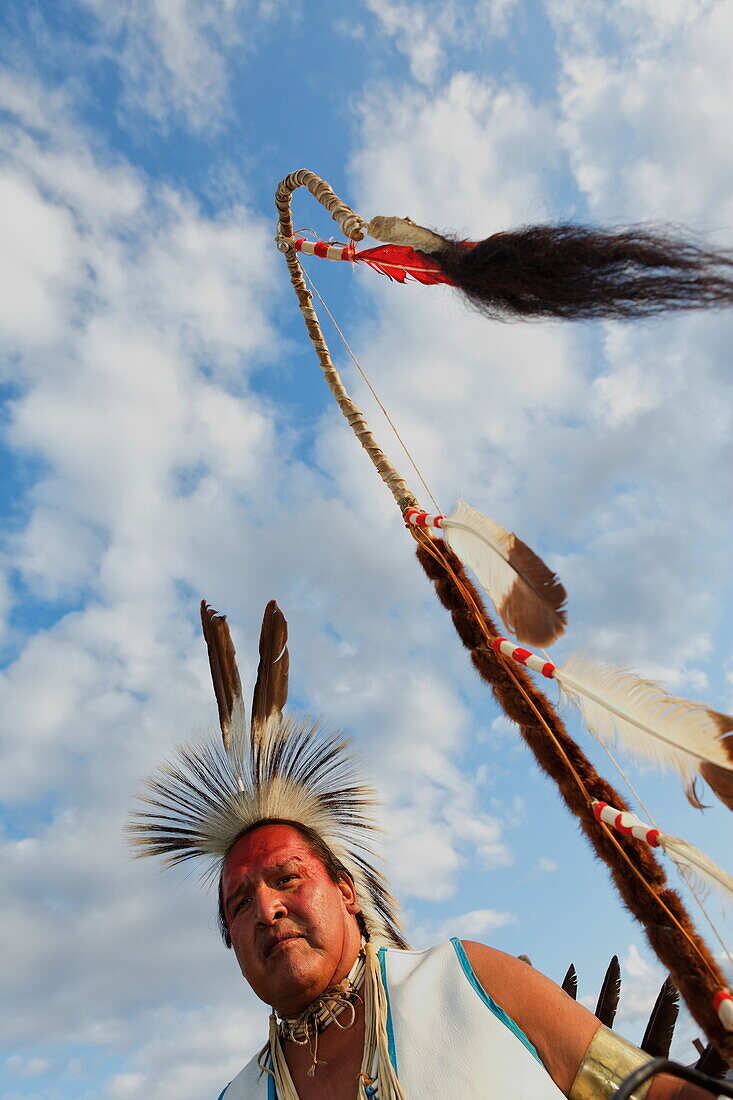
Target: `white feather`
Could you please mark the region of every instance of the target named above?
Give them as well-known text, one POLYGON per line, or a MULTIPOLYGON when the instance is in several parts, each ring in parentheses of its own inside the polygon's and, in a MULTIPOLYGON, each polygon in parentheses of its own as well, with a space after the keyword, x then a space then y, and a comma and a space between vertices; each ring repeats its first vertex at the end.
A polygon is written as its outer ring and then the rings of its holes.
POLYGON ((518 537, 506 530, 459 499, 453 514, 442 521, 445 540, 461 561, 475 573, 482 587, 489 593, 506 628, 523 641, 542 646, 551 644, 565 629, 565 616, 563 607, 565 592, 556 576, 518 537))
POLYGON ((682 868, 690 871, 694 884, 706 891, 714 888, 728 908, 733 904, 733 877, 702 852, 681 838, 660 834, 659 843, 675 863, 682 868))
POLYGON ((556 678, 564 695, 572 699, 581 711, 589 729, 603 741, 614 742, 637 757, 647 760, 663 768, 674 768, 688 784, 695 778, 700 762, 706 761, 731 770, 731 762, 721 740, 720 729, 707 705, 672 696, 660 685, 626 669, 614 667, 588 654, 573 652, 556 672, 556 678))
POLYGON ((487 590, 496 604, 503 602, 517 578, 517 574, 507 560, 512 540, 512 535, 487 516, 481 514, 463 501, 459 500, 452 515, 444 518, 442 526, 445 533, 445 540, 465 565, 469 566, 476 574, 483 587, 487 590))

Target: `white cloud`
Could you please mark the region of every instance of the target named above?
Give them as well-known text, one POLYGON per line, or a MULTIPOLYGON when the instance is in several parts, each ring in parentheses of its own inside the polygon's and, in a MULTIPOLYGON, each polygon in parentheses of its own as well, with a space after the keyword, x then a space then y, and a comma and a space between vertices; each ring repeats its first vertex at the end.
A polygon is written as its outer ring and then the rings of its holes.
POLYGON ((687 222, 700 231, 714 231, 733 226, 733 210, 728 183, 733 167, 730 149, 720 138, 720 104, 731 99, 733 79, 725 46, 733 26, 731 8, 723 2, 688 4, 578 4, 570 0, 560 0, 549 5, 559 37, 560 55, 565 75, 561 90, 565 122, 562 130, 579 184, 597 215, 628 219, 661 219, 687 222), (617 44, 608 51, 609 29, 617 44))
POLYGON ((278 0, 136 0, 121 6, 106 0, 83 0, 98 21, 101 50, 120 67, 123 83, 123 95, 129 109, 146 112, 160 124, 183 121, 196 130, 215 128, 228 108, 227 95, 230 65, 250 48, 252 36, 263 19, 268 19, 279 6, 278 0))
POLYGON ((399 0, 367 0, 367 9, 376 16, 381 34, 393 39, 397 49, 407 57, 412 77, 423 85, 432 86, 436 83, 453 48, 476 44, 476 39, 488 42, 489 37, 505 35, 509 29, 511 17, 518 7, 517 0, 454 0, 450 3, 440 2, 403 2, 399 0))
POLYGON ((487 908, 482 908, 455 915, 440 922, 422 925, 416 929, 413 941, 417 947, 428 946, 455 937, 465 940, 477 940, 482 942, 489 938, 494 931, 513 922, 515 918, 511 914, 487 908))
POLYGON ((399 49, 408 57, 412 77, 428 86, 435 82, 444 61, 445 40, 455 34, 456 12, 454 6, 441 4, 438 8, 428 8, 425 4, 401 3, 392 0, 367 0, 367 7, 377 17, 382 33, 394 38, 399 49))
POLYGON ((445 937, 451 934, 460 938, 467 939, 483 937, 500 927, 510 923, 513 918, 508 914, 489 909, 481 909, 468 912, 448 921, 444 922, 439 931, 439 936, 445 937))
POLYGON ((0 298, 0 327, 3 341, 20 340, 28 344, 48 344, 61 334, 70 304, 71 292, 81 279, 80 260, 72 218, 67 210, 47 204, 35 188, 30 187, 10 171, 0 175, 0 283, 3 292, 0 298))
POLYGON ((4 1060, 4 1065, 5 1069, 14 1074, 21 1077, 35 1077, 47 1072, 52 1063, 47 1059, 34 1057, 28 1058, 21 1055, 13 1055, 4 1060))

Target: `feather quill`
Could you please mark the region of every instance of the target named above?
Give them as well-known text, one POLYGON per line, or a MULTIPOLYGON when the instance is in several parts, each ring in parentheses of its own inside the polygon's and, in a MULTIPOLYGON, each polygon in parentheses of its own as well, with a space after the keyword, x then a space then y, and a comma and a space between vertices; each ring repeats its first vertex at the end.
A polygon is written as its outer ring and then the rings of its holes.
POLYGON ((605 743, 617 743, 633 755, 663 768, 675 768, 689 789, 699 773, 704 777, 721 800, 733 809, 733 798, 727 799, 727 789, 733 794, 733 741, 724 734, 733 727, 733 718, 715 712, 704 704, 673 696, 660 685, 625 669, 615 667, 587 654, 575 652, 554 672, 562 693, 577 705, 592 733, 605 743))
POLYGON ((723 1058, 712 1043, 708 1043, 700 1052, 700 1056, 694 1068, 709 1075, 714 1078, 720 1080, 724 1079, 730 1067, 728 1062, 723 1058))
POLYGON ((563 980, 561 988, 562 988, 564 992, 574 999, 577 999, 578 980, 574 964, 571 963, 563 980))
POLYGON ((218 615, 203 599, 200 607, 202 627, 207 646, 210 668, 218 709, 220 725, 225 749, 230 747, 233 726, 244 729, 245 715, 240 677, 236 661, 236 653, 225 615, 218 615))
POLYGON ((288 631, 287 622, 275 600, 270 600, 265 609, 260 635, 259 650, 260 657, 252 704, 252 732, 253 740, 261 732, 271 716, 280 715, 287 700, 289 672, 289 653, 287 647, 288 631))
POLYGON ((621 984, 621 975, 618 957, 614 955, 610 962, 605 975, 594 1014, 605 1026, 611 1028, 613 1024, 619 1003, 621 984))
POLYGON ((506 530, 459 499, 454 514, 441 520, 445 540, 458 557, 475 572, 483 588, 489 593, 504 624, 520 641, 539 646, 548 646, 563 633, 566 625, 565 590, 557 577, 533 551, 515 535, 506 530))
POLYGON ((725 905, 730 908, 733 904, 733 877, 719 866, 707 855, 683 839, 665 834, 659 834, 659 844, 677 865, 689 871, 695 884, 704 892, 714 890, 725 905))
POLYGON ((663 983, 653 1008, 641 1043, 640 1048, 655 1058, 664 1058, 668 1056, 679 1011, 679 992, 669 976, 663 983))

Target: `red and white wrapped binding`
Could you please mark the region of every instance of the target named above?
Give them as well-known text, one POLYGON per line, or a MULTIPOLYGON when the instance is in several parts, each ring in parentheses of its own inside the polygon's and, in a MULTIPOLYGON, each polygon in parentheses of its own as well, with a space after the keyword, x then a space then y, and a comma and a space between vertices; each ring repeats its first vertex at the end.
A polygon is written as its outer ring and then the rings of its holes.
POLYGON ((605 802, 594 800, 592 804, 593 813, 598 821, 602 821, 623 835, 641 840, 652 846, 658 846, 660 834, 658 830, 646 824, 634 814, 628 811, 619 811, 605 802))
POLYGON ((442 528, 445 516, 430 514, 425 511, 413 508, 407 508, 403 514, 405 521, 410 524, 420 527, 442 528))
POLYGON ((717 1014, 724 1028, 729 1031, 733 1031, 733 996, 729 990, 724 989, 717 992, 713 1000, 713 1004, 717 1014))
POLYGON ((540 673, 548 678, 555 678, 556 666, 550 662, 538 656, 531 651, 505 638, 497 638, 491 641, 492 648, 515 661, 540 673))
POLYGON ((292 242, 292 246, 296 252, 300 252, 306 255, 313 255, 335 261, 354 261, 354 250, 353 245, 329 244, 323 241, 310 241, 304 238, 295 238, 292 242))

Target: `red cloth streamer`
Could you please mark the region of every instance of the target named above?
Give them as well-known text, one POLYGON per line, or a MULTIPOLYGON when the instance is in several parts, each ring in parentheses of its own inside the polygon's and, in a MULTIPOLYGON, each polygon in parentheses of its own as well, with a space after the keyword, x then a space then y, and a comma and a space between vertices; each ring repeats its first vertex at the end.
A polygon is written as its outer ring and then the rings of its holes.
MULTIPOLYGON (((358 263, 362 262, 393 280, 403 284, 409 279, 428 285, 443 284, 456 285, 454 281, 447 277, 438 263, 427 255, 408 246, 384 245, 356 252, 353 242, 345 246, 321 241, 312 241, 299 237, 292 240, 292 246, 296 252, 334 260, 340 260, 358 263)), ((465 242, 471 246, 474 242, 465 242)))
POLYGON ((371 249, 358 251, 353 256, 354 262, 363 262, 377 271, 386 275, 393 280, 404 284, 408 278, 426 285, 444 284, 456 285, 454 281, 447 277, 438 263, 427 255, 417 251, 409 246, 384 245, 371 249))

